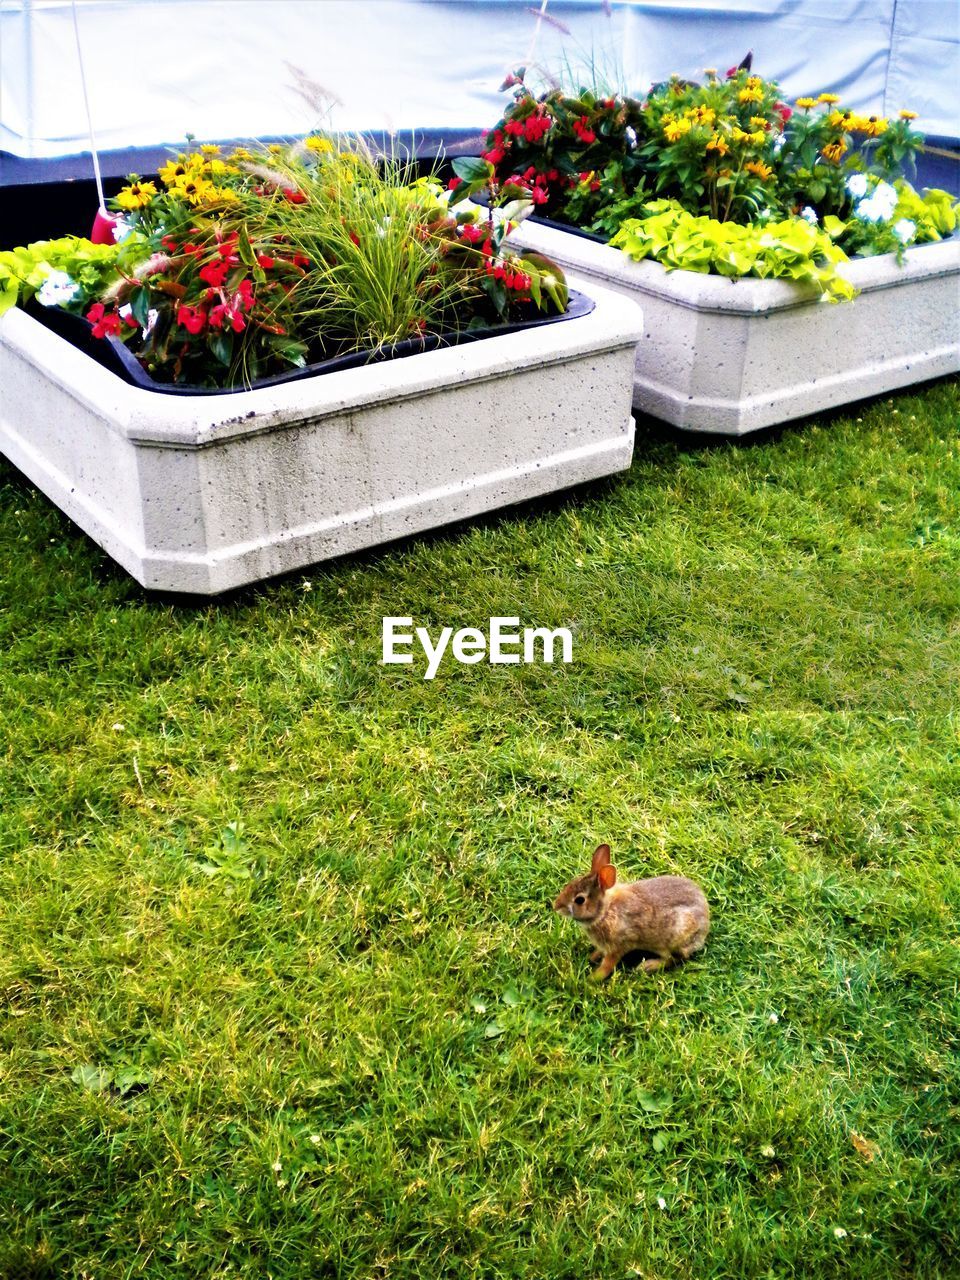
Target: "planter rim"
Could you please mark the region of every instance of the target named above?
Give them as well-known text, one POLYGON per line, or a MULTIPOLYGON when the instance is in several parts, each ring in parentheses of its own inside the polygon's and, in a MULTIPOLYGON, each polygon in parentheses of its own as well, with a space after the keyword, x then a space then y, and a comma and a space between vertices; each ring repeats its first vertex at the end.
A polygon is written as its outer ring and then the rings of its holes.
MULTIPOLYGON (((831 305, 814 286, 799 285, 783 280, 765 280, 748 277, 733 278, 678 269, 668 271, 661 263, 652 260, 632 261, 621 250, 579 234, 530 220, 519 225, 514 238, 522 245, 530 232, 535 232, 538 249, 562 263, 612 287, 630 287, 697 311, 748 314, 786 310, 822 300, 824 305, 831 305)), ((894 254, 852 259, 839 265, 838 270, 861 294, 915 280, 934 278, 956 272, 960 264, 960 235, 955 234, 940 241, 908 248, 902 267, 894 254)))
MULTIPOLYGON (((575 353, 589 354, 610 349, 613 334, 616 347, 634 346, 643 334, 642 312, 636 302, 601 288, 587 295, 603 294, 604 307, 550 326, 551 351, 543 354, 543 325, 383 362, 334 371, 290 382, 211 396, 167 396, 129 384, 16 306, 0 318, 0 340, 35 365, 49 383, 66 388, 73 398, 105 414, 114 432, 139 444, 189 449, 220 445, 227 440, 296 427, 376 403, 388 404, 470 383, 478 384, 507 375, 530 358, 540 365, 559 364, 575 353)), ((582 293, 591 283, 571 281, 582 293)))

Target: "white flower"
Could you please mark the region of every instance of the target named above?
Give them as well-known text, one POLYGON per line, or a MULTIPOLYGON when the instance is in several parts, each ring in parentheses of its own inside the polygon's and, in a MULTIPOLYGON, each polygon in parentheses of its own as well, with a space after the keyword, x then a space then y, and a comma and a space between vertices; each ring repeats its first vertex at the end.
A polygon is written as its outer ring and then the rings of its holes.
POLYGON ((659 1208, 662 1210, 665 1210, 667 1206, 666 1200, 662 1197, 658 1197, 657 1203, 659 1208))
POLYGON ((865 174, 860 173, 850 176, 847 180, 846 185, 848 193, 855 199, 859 199, 866 195, 868 187, 868 181, 865 174))
POLYGON ((768 1021, 771 1025, 776 1025, 779 1021, 779 1016, 775 1013, 771 1013, 769 1016, 768 1021))
POLYGON ((57 270, 51 270, 47 275, 36 295, 38 302, 45 307, 56 306, 62 306, 71 301, 76 295, 78 291, 78 286, 65 272, 57 270))
POLYGON ((917 229, 915 222, 907 218, 901 218, 892 228, 894 233, 903 244, 907 244, 914 238, 917 229))
POLYGON ((637 136, 635 130, 629 126, 624 130, 624 135, 630 147, 632 148, 636 146, 637 136))
POLYGON ((810 206, 805 206, 800 213, 800 217, 812 225, 817 225, 818 221, 818 217, 816 211, 810 206))
POLYGON ((833 1235, 838 1239, 847 1238, 848 1232, 843 1228, 838 1226, 834 1228, 833 1235))
POLYGON ((774 153, 779 153, 783 148, 785 141, 784 135, 780 134, 776 139, 773 146, 774 153))
POLYGON ((775 1148, 769 1144, 761 1148, 761 1154, 764 1158, 771 1159, 775 1158, 775 1148))

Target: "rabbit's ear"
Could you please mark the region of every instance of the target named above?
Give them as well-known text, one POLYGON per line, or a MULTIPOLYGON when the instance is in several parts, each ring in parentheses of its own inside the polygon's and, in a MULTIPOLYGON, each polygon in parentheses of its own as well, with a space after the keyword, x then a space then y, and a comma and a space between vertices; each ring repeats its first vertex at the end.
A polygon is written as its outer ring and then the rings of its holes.
POLYGON ((612 888, 616 882, 617 875, 616 870, 613 866, 608 863, 599 868, 598 874, 598 878, 601 885, 605 890, 612 888))
POLYGON ((606 844, 601 844, 595 851, 592 859, 591 870, 593 873, 597 873, 601 867, 609 865, 611 857, 610 847, 606 844))

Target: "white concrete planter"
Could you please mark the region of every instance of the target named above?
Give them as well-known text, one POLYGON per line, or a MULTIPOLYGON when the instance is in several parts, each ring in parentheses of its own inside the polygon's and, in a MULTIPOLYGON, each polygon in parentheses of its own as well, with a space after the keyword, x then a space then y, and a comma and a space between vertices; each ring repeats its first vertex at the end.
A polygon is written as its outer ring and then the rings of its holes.
POLYGON ((601 289, 590 289, 597 307, 587 316, 359 368, 342 370, 290 383, 219 396, 170 396, 132 387, 16 307, 0 320, 0 451, 145 587, 211 594, 623 470, 631 462, 634 430, 630 409, 631 372, 643 318, 635 303, 601 289))
POLYGON ((851 261, 842 272, 861 292, 852 303, 829 304, 813 290, 782 281, 738 280, 684 271, 667 272, 658 262, 633 262, 620 251, 578 235, 527 221, 515 232, 513 242, 542 252, 591 283, 611 288, 642 303, 645 335, 637 350, 633 407, 690 431, 742 434, 960 369, 960 241, 956 238, 910 249, 901 268, 893 255, 851 261))

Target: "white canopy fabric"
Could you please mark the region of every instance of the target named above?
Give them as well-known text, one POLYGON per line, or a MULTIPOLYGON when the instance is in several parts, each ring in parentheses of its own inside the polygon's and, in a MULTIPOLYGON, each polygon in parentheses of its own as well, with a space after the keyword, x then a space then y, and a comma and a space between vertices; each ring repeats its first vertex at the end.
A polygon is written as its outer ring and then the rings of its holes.
MULTIPOLYGON (((102 150, 182 144, 188 132, 201 140, 298 135, 319 125, 344 130, 396 131, 443 130, 479 131, 496 121, 507 98, 496 89, 507 70, 528 61, 552 72, 593 65, 638 93, 674 71, 696 79, 706 64, 724 70, 753 48, 755 71, 779 79, 788 97, 831 90, 857 111, 890 113, 907 106, 921 115, 917 125, 932 136, 960 137, 956 92, 960 77, 960 10, 954 0, 678 0, 548 0, 542 21, 537 0, 304 0, 76 0, 95 135, 102 150)), ((89 150, 71 0, 0 0, 0 150, 24 159, 73 155, 89 150)))

